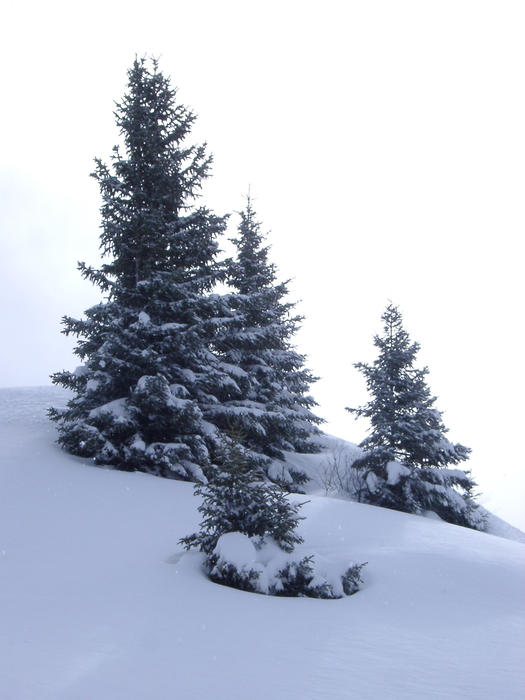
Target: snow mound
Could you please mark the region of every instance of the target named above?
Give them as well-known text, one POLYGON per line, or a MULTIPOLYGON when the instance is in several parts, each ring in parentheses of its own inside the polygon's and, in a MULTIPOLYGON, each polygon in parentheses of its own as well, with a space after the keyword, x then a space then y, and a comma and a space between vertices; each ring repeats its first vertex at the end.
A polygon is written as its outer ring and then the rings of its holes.
POLYGON ((239 569, 250 568, 256 564, 257 558, 257 552, 251 539, 247 536, 239 532, 230 532, 221 536, 218 541, 214 551, 215 555, 228 561, 239 569))
POLYGON ((241 532, 229 532, 220 537, 211 557, 215 563, 210 573, 211 580, 245 590, 270 595, 281 595, 291 597, 338 598, 355 593, 359 589, 361 565, 345 562, 344 566, 339 562, 314 552, 304 553, 304 546, 293 552, 285 552, 269 537, 262 544, 259 538, 251 538, 241 532))

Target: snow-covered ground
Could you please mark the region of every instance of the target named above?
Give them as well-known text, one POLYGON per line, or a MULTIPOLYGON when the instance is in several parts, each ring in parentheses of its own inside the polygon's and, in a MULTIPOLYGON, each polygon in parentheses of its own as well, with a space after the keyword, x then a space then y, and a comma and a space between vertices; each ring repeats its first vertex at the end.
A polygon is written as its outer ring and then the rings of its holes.
MULTIPOLYGON (((277 598, 241 592, 211 583, 200 572, 200 554, 182 554, 177 539, 194 531, 199 521, 191 484, 92 467, 58 449, 43 409, 64 397, 56 388, 0 390, 0 697, 4 700, 195 700, 209 697, 218 700, 323 700, 351 698, 358 700, 460 700, 512 700, 525 697, 525 549, 522 543, 419 517, 311 494, 300 528, 307 549, 331 557, 370 562, 363 572, 364 586, 356 595, 333 601, 277 598)), ((492 518, 491 530, 519 540, 524 534, 492 518)), ((315 461, 327 458, 307 456, 299 459, 315 470, 315 461)))

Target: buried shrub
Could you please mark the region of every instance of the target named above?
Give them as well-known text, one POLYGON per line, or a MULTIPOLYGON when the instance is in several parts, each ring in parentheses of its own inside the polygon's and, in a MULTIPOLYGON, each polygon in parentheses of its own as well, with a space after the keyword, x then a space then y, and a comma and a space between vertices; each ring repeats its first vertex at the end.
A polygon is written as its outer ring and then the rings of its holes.
POLYGON ((358 592, 361 581, 360 573, 365 564, 344 566, 337 562, 332 562, 317 554, 301 555, 295 552, 285 552, 271 539, 262 544, 259 539, 249 537, 241 532, 231 532, 221 536, 213 552, 205 558, 205 570, 209 578, 217 583, 246 591, 282 597, 303 597, 335 599, 358 592))
POLYGON ((341 598, 343 594, 351 595, 359 590, 359 585, 362 581, 360 573, 365 564, 351 566, 342 573, 335 573, 328 577, 327 573, 320 573, 315 555, 309 555, 297 560, 291 558, 282 569, 277 572, 274 583, 270 587, 270 594, 278 596, 295 596, 330 599, 341 598))

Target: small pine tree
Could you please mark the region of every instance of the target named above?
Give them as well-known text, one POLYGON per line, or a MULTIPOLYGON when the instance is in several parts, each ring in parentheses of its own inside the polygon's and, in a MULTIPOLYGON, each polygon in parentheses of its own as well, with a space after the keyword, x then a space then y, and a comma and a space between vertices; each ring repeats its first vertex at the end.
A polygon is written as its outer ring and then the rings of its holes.
POLYGON ((232 431, 232 437, 224 437, 220 450, 219 465, 207 484, 199 483, 195 484, 195 494, 202 498, 202 504, 198 509, 203 516, 199 532, 181 539, 181 543, 188 549, 195 547, 211 558, 221 536, 227 533, 238 532, 258 540, 261 545, 269 536, 286 552, 292 552, 295 545, 301 543, 302 539, 295 531, 301 519, 298 513, 301 505, 289 503, 282 489, 278 485, 254 478, 248 451, 241 443, 243 433, 237 428, 232 431))
POLYGON ((71 453, 122 469, 139 469, 155 474, 185 478, 202 478, 202 468, 210 465, 209 451, 214 447, 214 432, 202 415, 232 381, 210 350, 211 342, 225 314, 220 297, 210 292, 225 274, 216 260, 218 236, 224 231, 227 220, 193 204, 212 163, 204 146, 186 145, 195 116, 176 100, 176 92, 154 62, 136 59, 128 74, 128 91, 114 113, 123 141, 123 152, 115 146, 110 167, 97 159, 94 175, 102 195, 101 249, 106 262, 97 270, 80 263, 80 272, 106 295, 104 301, 86 311, 84 319, 64 318, 64 333, 79 338, 75 352, 84 364, 76 371, 53 374, 53 381, 76 392, 66 409, 49 411, 58 425, 59 443, 71 453))
MULTIPOLYGON (((263 245, 264 239, 249 196, 245 209, 241 212, 237 238, 231 239, 237 250, 237 257, 228 264, 228 283, 236 291, 229 295, 230 317, 224 328, 224 333, 215 340, 215 347, 226 365, 240 368, 235 378, 239 389, 237 395, 212 409, 213 421, 224 428, 233 418, 241 426, 245 436, 245 446, 253 453, 283 460, 283 451, 313 452, 318 450, 315 440, 321 420, 311 410, 317 404, 308 393, 310 385, 315 379, 304 365, 305 357, 296 351, 291 342, 302 317, 293 314, 294 304, 285 300, 288 293, 287 282, 276 283, 276 267, 268 261, 269 247, 263 245)), ((291 476, 300 481, 299 473, 291 476)), ((284 478, 290 480, 288 471, 284 478)))
POLYGON ((231 433, 231 437, 223 438, 220 463, 208 484, 196 483, 194 493, 203 499, 198 509, 202 516, 200 531, 179 540, 186 549, 196 548, 205 554, 205 571, 212 581, 243 590, 281 596, 304 596, 322 598, 336 598, 355 593, 361 581, 360 573, 364 565, 351 565, 340 573, 329 578, 318 570, 314 555, 297 557, 293 553, 295 546, 304 541, 295 531, 301 518, 298 514, 302 504, 291 504, 278 484, 257 480, 254 474, 248 450, 239 442, 245 437, 237 427, 231 433), (257 550, 276 545, 281 554, 278 560, 280 565, 269 573, 257 558, 257 550))
POLYGON ((432 396, 426 382, 428 368, 419 369, 413 366, 420 345, 411 342, 402 324, 402 317, 398 308, 390 303, 383 315, 384 331, 383 336, 375 336, 374 343, 379 350, 378 358, 370 365, 358 362, 355 366, 365 377, 371 400, 361 408, 346 408, 357 417, 363 416, 369 419, 371 424, 370 434, 360 445, 366 453, 352 465, 363 474, 368 488, 363 491, 363 499, 368 502, 411 512, 432 510, 448 522, 480 528, 481 522, 472 494, 474 483, 467 472, 446 467, 465 461, 471 450, 460 444, 452 444, 445 436, 447 431, 442 420, 442 415, 434 406, 436 398, 432 396))

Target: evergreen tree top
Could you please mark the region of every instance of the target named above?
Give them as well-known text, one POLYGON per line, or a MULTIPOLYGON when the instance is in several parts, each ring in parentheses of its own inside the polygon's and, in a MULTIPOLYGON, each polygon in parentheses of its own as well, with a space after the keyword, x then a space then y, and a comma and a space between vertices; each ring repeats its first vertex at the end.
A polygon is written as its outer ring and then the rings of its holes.
POLYGON ((98 158, 92 175, 99 184, 103 201, 101 209, 102 227, 100 247, 103 255, 112 259, 96 271, 81 264, 81 273, 102 288, 113 290, 115 281, 124 289, 133 290, 144 280, 148 280, 158 273, 179 270, 178 281, 190 280, 197 274, 202 281, 205 268, 215 278, 209 280, 208 289, 216 279, 217 270, 213 269, 212 261, 218 250, 216 239, 225 229, 225 217, 216 217, 204 208, 190 210, 210 170, 212 159, 206 152, 206 144, 187 145, 185 141, 195 120, 195 114, 176 101, 176 90, 171 87, 170 79, 162 74, 155 59, 136 58, 128 74, 128 90, 122 100, 116 104, 115 116, 124 147, 114 146, 110 167, 98 158))
POLYGON ((389 304, 382 316, 383 324, 383 336, 374 336, 374 344, 380 351, 372 364, 356 363, 355 367, 364 375, 371 398, 363 407, 346 409, 358 416, 369 417, 371 424, 370 434, 360 445, 366 449, 381 450, 388 459, 396 459, 413 466, 445 466, 450 463, 455 464, 468 458, 469 449, 459 444, 453 445, 444 437, 448 430, 443 423, 441 412, 434 408, 435 401, 426 382, 428 367, 418 368, 414 365, 420 345, 411 341, 402 323, 402 316, 397 306, 389 304))
MULTIPOLYGON (((374 335, 374 345, 379 348, 380 352, 374 364, 380 364, 386 360, 394 366, 411 366, 421 346, 416 342, 411 342, 408 334, 403 326, 403 319, 398 307, 390 303, 381 317, 383 324, 383 335, 374 335)), ((358 366, 362 366, 360 362, 358 366)), ((423 371, 427 371, 426 367, 423 371)))
MULTIPOLYGON (((384 338, 377 335, 374 338, 374 343, 380 348, 384 347, 386 343, 395 344, 398 348, 407 349, 411 344, 408 334, 403 326, 403 321, 401 312, 399 311, 399 307, 391 303, 389 303, 381 317, 384 324, 384 338)), ((413 343, 414 346, 419 347, 417 343, 413 343)))
MULTIPOLYGON (((195 198, 202 185, 202 180, 209 175, 212 157, 206 154, 206 144, 181 147, 191 130, 196 118, 195 114, 183 105, 176 102, 177 89, 171 87, 171 79, 159 71, 157 59, 136 58, 128 73, 128 91, 121 101, 116 104, 115 116, 117 125, 123 138, 128 162, 135 164, 149 187, 156 168, 163 166, 179 182, 178 195, 184 200, 195 198)), ((114 147, 114 162, 121 163, 119 147, 114 147)), ((155 192, 144 192, 146 196, 155 192)))
MULTIPOLYGON (((261 224, 257 219, 250 194, 246 198, 246 207, 238 213, 241 219, 238 229, 238 237, 229 239, 237 248, 237 257, 236 264, 231 266, 231 273, 230 282, 235 287, 239 294, 250 295, 275 285, 277 274, 275 265, 269 262, 269 246, 264 246, 265 235, 261 231, 261 224)), ((284 283, 281 292, 286 294, 286 283, 284 283)))
MULTIPOLYGON (((407 332, 404 328, 402 315, 398 307, 390 303, 381 317, 383 324, 383 335, 374 335, 374 344, 379 350, 378 356, 370 366, 364 363, 355 363, 355 367, 360 370, 369 381, 384 382, 384 390, 390 392, 402 389, 402 385, 408 381, 422 380, 429 372, 428 367, 418 369, 413 366, 420 348, 419 343, 411 341, 407 332)), ((423 385, 419 388, 424 391, 423 385)))

